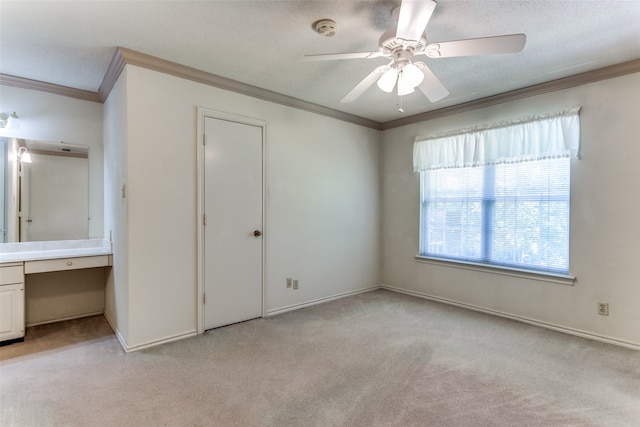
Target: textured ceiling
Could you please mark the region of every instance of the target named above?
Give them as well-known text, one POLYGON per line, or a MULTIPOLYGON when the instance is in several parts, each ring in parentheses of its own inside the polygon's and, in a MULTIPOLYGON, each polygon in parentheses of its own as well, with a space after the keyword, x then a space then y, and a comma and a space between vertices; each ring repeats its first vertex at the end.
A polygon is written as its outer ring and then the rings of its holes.
POLYGON ((640 0, 615 1, 571 0, 470 0, 466 1, 440 0, 426 30, 427 42, 433 42, 525 32, 528 40, 524 50, 517 54, 435 59, 423 58, 452 94, 433 105, 418 91, 403 98, 405 114, 397 111, 397 96, 382 92, 374 85, 354 103, 342 104, 338 101, 373 69, 388 62, 385 58, 314 62, 300 61, 304 54, 376 51, 380 34, 395 26, 390 12, 400 1, 271 1, 189 1, 16 1, 0 0, 0 73, 97 92, 117 45, 296 98, 377 121, 384 122, 603 67, 640 58, 640 0), (338 22, 338 32, 333 38, 321 37, 312 30, 312 22, 328 17, 338 22))

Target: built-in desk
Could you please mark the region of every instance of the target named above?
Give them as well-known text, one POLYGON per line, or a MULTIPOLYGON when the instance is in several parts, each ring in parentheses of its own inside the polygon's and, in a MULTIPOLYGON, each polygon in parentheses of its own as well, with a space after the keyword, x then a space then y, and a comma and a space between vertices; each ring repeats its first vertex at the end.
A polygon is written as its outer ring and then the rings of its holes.
MULTIPOLYGON (((99 239, 50 242, 34 242, 12 243, 0 245, 0 342, 11 342, 23 339, 26 327, 25 308, 25 275, 88 269, 107 267, 112 265, 112 255, 110 242, 99 239)), ((48 277, 44 275, 39 277, 48 277)))
POLYGON ((50 241, 36 242, 3 243, 0 247, 0 263, 15 262, 23 262, 39 260, 47 260, 65 258, 73 258, 89 256, 111 255, 111 242, 100 239, 87 239, 83 240, 50 241))

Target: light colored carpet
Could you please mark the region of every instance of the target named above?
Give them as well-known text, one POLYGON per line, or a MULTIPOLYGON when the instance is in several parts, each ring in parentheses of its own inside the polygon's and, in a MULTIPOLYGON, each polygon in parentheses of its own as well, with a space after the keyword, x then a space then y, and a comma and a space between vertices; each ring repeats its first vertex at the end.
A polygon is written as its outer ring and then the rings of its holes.
POLYGON ((196 337, 125 355, 102 316, 30 328, 25 342, 0 348, 1 426, 504 426, 640 426, 640 352, 578 338, 540 328, 386 291, 374 291, 289 313, 218 329, 196 337))

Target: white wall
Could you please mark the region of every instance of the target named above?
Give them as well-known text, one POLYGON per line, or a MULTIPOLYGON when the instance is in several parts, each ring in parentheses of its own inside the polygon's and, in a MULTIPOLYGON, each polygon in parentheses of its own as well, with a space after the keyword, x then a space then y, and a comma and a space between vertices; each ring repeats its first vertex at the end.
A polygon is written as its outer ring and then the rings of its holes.
POLYGON ((0 85, 0 112, 7 113, 15 111, 20 118, 20 128, 10 131, 12 136, 19 138, 71 143, 89 146, 89 190, 90 238, 103 238, 103 104, 32 90, 3 85, 0 85))
POLYGON ((127 190, 125 186, 125 198, 122 193, 122 187, 127 181, 127 113, 128 109, 126 99, 127 70, 125 69, 111 91, 104 105, 104 177, 105 237, 111 239, 113 252, 113 267, 107 272, 105 288, 105 316, 118 335, 119 339, 127 342, 129 338, 129 280, 128 273, 129 269, 128 232, 128 206, 126 196, 127 190))
POLYGON ((382 280, 384 284, 420 294, 444 299, 535 321, 569 330, 617 340, 623 344, 640 346, 640 281, 639 243, 640 239, 640 193, 636 187, 640 180, 638 137, 640 133, 640 74, 635 74, 542 95, 385 131, 382 136, 382 205, 383 231, 382 280), (570 270, 578 278, 574 286, 562 285, 420 263, 413 258, 418 253, 419 179, 412 172, 412 146, 415 137, 535 114, 542 114, 567 108, 581 105, 581 160, 572 161, 570 270), (596 302, 609 302, 610 316, 601 316, 596 313, 596 302))
MULTIPOLYGON (((196 231, 196 108, 201 107, 266 120, 266 158, 267 198, 265 231, 267 307, 270 311, 379 285, 380 225, 379 132, 319 115, 252 98, 137 67, 126 65, 126 95, 105 108, 110 115, 126 107, 126 149, 127 172, 123 177, 127 187, 126 216, 120 213, 118 221, 128 221, 126 236, 121 233, 115 238, 114 271, 123 258, 119 251, 128 251, 126 273, 114 281, 114 300, 118 300, 120 291, 128 293, 128 320, 125 325, 118 321, 117 329, 126 328, 126 345, 131 348, 196 332, 196 231), (285 287, 286 276, 300 280, 300 289, 295 291, 285 287), (119 280, 128 280, 128 288, 119 289, 119 280)), ((106 153, 120 151, 116 137, 105 137, 106 153)), ((118 177, 112 174, 106 187, 119 188, 118 177)), ((116 192, 109 191, 107 196, 115 206, 116 192)), ((105 122, 105 136, 115 124, 105 122)), ((108 227, 123 228, 107 219, 108 227)))

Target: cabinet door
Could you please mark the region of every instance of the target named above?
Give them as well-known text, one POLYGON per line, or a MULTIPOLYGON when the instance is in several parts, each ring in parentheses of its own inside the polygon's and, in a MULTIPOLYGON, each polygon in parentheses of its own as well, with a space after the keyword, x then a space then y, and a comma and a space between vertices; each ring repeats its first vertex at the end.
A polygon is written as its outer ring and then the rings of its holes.
POLYGON ((20 283, 18 284, 4 285, 0 286, 0 341, 24 337, 25 322, 24 305, 24 284, 20 283))

